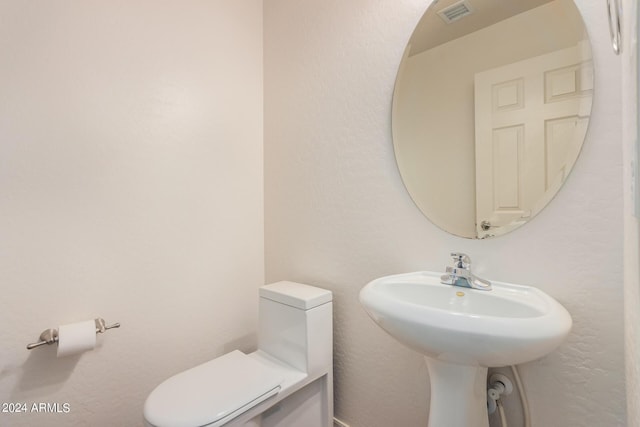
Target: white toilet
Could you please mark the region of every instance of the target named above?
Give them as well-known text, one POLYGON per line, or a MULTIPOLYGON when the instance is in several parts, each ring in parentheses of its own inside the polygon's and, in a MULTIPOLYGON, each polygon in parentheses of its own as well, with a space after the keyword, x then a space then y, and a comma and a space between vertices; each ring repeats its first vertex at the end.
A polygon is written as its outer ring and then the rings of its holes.
POLYGON ((332 295, 330 291, 307 285, 284 281, 260 287, 258 350, 248 355, 236 350, 171 377, 156 387, 147 398, 144 407, 145 425, 153 427, 216 427, 220 426, 275 427, 331 427, 333 423, 332 322, 332 295))

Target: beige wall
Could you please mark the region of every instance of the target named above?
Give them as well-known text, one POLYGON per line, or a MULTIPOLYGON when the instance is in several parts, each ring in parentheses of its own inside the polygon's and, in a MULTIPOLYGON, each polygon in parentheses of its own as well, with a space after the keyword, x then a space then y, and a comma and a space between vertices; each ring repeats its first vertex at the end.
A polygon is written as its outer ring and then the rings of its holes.
MULTIPOLYGON (((422 216, 404 189, 394 159, 390 129, 391 97, 397 68, 409 36, 430 1, 297 1, 275 0, 265 3, 265 195, 266 281, 288 278, 326 287, 335 292, 335 333, 336 415, 353 427, 424 426, 428 411, 429 378, 422 357, 394 341, 369 319, 358 303, 358 291, 370 280, 383 275, 420 270, 442 271, 449 262, 449 252, 456 250, 470 254, 481 277, 537 286, 556 297, 573 315, 574 329, 566 343, 549 356, 520 367, 529 396, 534 426, 620 426, 626 424, 623 352, 622 201, 620 62, 610 53, 606 15, 599 1, 577 0, 592 39, 596 72, 596 91, 589 132, 581 155, 563 189, 544 211, 522 228, 495 240, 473 241, 447 235, 422 216)), ((511 417, 509 426, 519 426, 519 419, 511 417)))
POLYGON ((168 376, 237 347, 250 349, 255 343, 258 286, 263 285, 262 1, 74 1, 36 2, 0 0, 0 325, 0 402, 70 403, 70 414, 0 414, 0 426, 133 426, 142 424, 142 403, 152 388, 168 376), (79 357, 56 359, 54 346, 27 351, 25 345, 36 340, 43 329, 99 316, 123 326, 98 337, 98 348, 79 357))
POLYGON ((639 249, 640 235, 638 220, 640 213, 634 214, 634 205, 640 193, 637 182, 633 184, 633 176, 637 174, 638 162, 637 152, 638 148, 638 99, 637 95, 638 83, 638 75, 637 64, 638 56, 637 33, 637 3, 633 1, 624 1, 623 44, 622 62, 623 66, 622 80, 623 88, 622 94, 623 106, 623 151, 624 225, 624 273, 625 291, 624 295, 625 307, 625 343, 628 417, 628 427, 640 426, 640 347, 640 253, 639 249), (632 189, 635 184, 635 195, 632 189))
MULTIPOLYGON (((140 425, 142 404, 149 391, 165 377, 234 348, 250 349, 255 345, 257 286, 263 283, 262 110, 262 3, 258 1, 178 2, 25 2, 0 0, 0 316, 0 401, 70 403, 71 414, 0 414, 0 425, 29 426, 140 425), (44 328, 97 316, 122 323, 123 327, 99 337, 99 348, 78 358, 56 359, 54 347, 24 350, 44 328)), ((428 410, 428 375, 422 358, 389 338, 368 318, 357 302, 358 291, 369 280, 387 274, 424 269, 443 270, 452 249, 469 252, 481 277, 537 285, 561 301, 574 317, 574 330, 567 343, 550 356, 521 367, 536 426, 624 425, 624 371, 622 357, 622 215, 619 63, 609 52, 606 18, 599 3, 577 0, 594 42, 597 93, 587 143, 563 191, 534 221, 509 235, 492 241, 470 241, 449 236, 427 221, 414 206, 401 183, 393 157, 389 123, 392 88, 402 50, 429 0, 321 2, 275 0, 265 3, 265 221, 267 280, 290 279, 323 286, 335 291, 336 412, 353 427, 423 426, 428 410)))

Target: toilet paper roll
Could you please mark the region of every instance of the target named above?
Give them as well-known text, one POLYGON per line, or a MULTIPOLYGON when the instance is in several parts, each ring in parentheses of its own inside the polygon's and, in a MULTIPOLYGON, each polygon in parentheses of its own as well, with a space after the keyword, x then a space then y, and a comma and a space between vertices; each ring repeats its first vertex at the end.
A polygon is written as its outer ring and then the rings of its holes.
POLYGON ((57 357, 62 357, 81 353, 88 350, 95 348, 96 340, 96 328, 94 319, 86 321, 80 322, 60 326, 58 330, 58 340, 57 357))

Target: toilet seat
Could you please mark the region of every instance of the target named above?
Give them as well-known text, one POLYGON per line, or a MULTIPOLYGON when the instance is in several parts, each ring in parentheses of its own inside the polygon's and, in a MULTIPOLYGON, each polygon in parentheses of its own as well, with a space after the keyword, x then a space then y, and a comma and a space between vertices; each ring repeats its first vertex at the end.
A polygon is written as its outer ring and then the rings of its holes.
POLYGON ((162 383, 147 397, 144 408, 144 418, 150 425, 157 427, 217 427, 246 411, 279 392, 283 379, 280 373, 237 350, 175 375, 162 383))

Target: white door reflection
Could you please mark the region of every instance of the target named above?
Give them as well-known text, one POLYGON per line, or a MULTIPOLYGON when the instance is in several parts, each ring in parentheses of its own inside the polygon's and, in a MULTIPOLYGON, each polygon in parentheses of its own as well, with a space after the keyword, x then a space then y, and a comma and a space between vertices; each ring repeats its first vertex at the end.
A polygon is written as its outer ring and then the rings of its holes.
POLYGON ((557 191, 575 162, 585 136, 592 103, 593 64, 588 44, 579 45, 475 74, 475 149, 476 171, 476 217, 477 237, 482 238, 503 234, 520 225, 544 207, 557 191))

